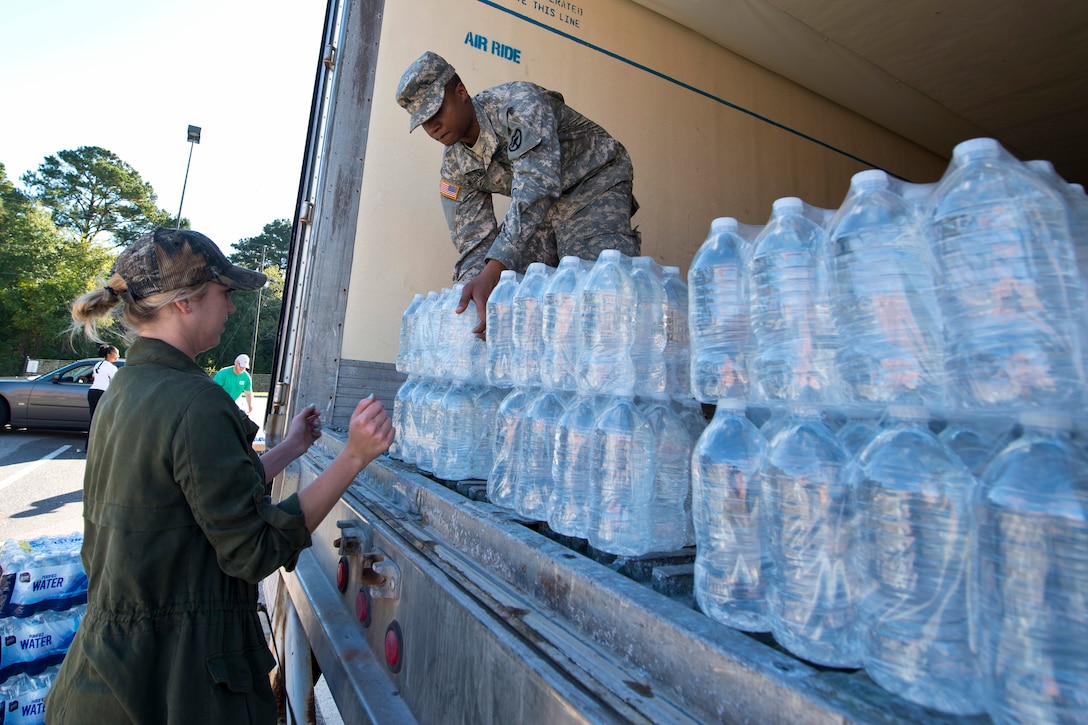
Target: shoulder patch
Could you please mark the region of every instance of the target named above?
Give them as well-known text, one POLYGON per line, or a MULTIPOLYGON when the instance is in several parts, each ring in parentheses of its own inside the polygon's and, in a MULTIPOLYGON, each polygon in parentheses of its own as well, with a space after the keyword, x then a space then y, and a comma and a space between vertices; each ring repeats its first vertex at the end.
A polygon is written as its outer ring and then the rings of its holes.
POLYGON ((439 189, 440 195, 457 202, 459 196, 460 186, 452 183, 444 179, 440 180, 439 189))
POLYGON ((508 158, 515 159, 537 146, 542 139, 527 127, 517 123, 507 123, 505 130, 507 137, 507 148, 508 158))

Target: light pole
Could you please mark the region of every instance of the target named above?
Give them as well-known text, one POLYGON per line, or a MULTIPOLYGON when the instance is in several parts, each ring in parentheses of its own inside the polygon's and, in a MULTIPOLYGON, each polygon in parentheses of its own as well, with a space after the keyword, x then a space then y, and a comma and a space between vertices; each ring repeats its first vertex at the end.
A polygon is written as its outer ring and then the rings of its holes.
MULTIPOLYGON (((255 364, 259 322, 263 287, 258 288, 256 306, 255 319, 250 358, 251 362, 251 371, 255 364)), ((262 245, 260 266, 258 271, 263 272, 265 265, 265 245, 262 245)))
POLYGON ((180 229, 181 215, 188 175, 192 157, 193 145, 200 143, 201 128, 193 125, 188 125, 187 139, 190 144, 190 152, 187 164, 179 208, 176 220, 176 229, 180 229))

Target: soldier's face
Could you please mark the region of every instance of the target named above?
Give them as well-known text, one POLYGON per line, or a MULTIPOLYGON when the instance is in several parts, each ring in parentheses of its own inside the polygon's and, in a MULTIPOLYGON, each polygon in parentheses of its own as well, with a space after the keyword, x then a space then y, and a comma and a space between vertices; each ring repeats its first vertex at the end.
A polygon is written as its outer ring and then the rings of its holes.
POLYGON ((462 83, 452 87, 447 86, 444 93, 443 103, 436 114, 421 125, 427 134, 447 147, 463 140, 470 145, 476 141, 479 132, 473 133, 476 118, 471 98, 462 83))

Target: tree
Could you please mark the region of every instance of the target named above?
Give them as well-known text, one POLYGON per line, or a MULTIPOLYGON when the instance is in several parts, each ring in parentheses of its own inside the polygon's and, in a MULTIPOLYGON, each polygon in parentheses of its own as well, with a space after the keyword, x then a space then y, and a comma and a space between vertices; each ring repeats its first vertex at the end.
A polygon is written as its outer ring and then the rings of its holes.
POLYGON ((7 179, 3 164, 0 164, 0 341, 0 372, 11 375, 21 372, 24 357, 57 358, 87 355, 94 347, 78 338, 74 351, 65 332, 71 322, 69 309, 70 301, 91 289, 108 270, 113 256, 98 244, 78 238, 74 233, 56 228, 47 209, 20 191, 7 179))
POLYGON ((291 222, 287 219, 278 219, 265 225, 261 234, 255 237, 243 239, 233 245, 234 251, 230 256, 232 262, 249 269, 257 269, 269 265, 274 265, 283 273, 285 273, 291 238, 291 222))
POLYGON ((58 228, 73 231, 83 242, 104 241, 99 235, 108 235, 114 244, 125 246, 157 226, 167 226, 173 219, 170 214, 157 206, 157 196, 150 184, 144 181, 135 169, 108 150, 94 146, 84 146, 77 149, 61 151, 45 159, 36 172, 24 174, 21 180, 40 203, 51 210, 53 222, 58 228))

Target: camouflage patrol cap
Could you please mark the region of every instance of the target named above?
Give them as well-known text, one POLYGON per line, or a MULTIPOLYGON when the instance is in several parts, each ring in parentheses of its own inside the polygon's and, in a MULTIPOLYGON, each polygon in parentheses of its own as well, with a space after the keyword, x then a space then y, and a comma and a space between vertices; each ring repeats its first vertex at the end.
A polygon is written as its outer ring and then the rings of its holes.
POLYGON ((457 72, 443 57, 428 51, 413 62, 403 74, 397 87, 397 102, 410 113, 410 132, 436 114, 442 105, 445 86, 457 72))
POLYGON ((253 290, 262 287, 268 278, 262 273, 242 268, 231 263, 215 243, 204 235, 194 231, 157 228, 153 232, 138 239, 118 256, 111 272, 120 275, 127 285, 127 293, 134 299, 145 298, 153 294, 194 286, 209 281, 214 281, 236 290, 253 290))

